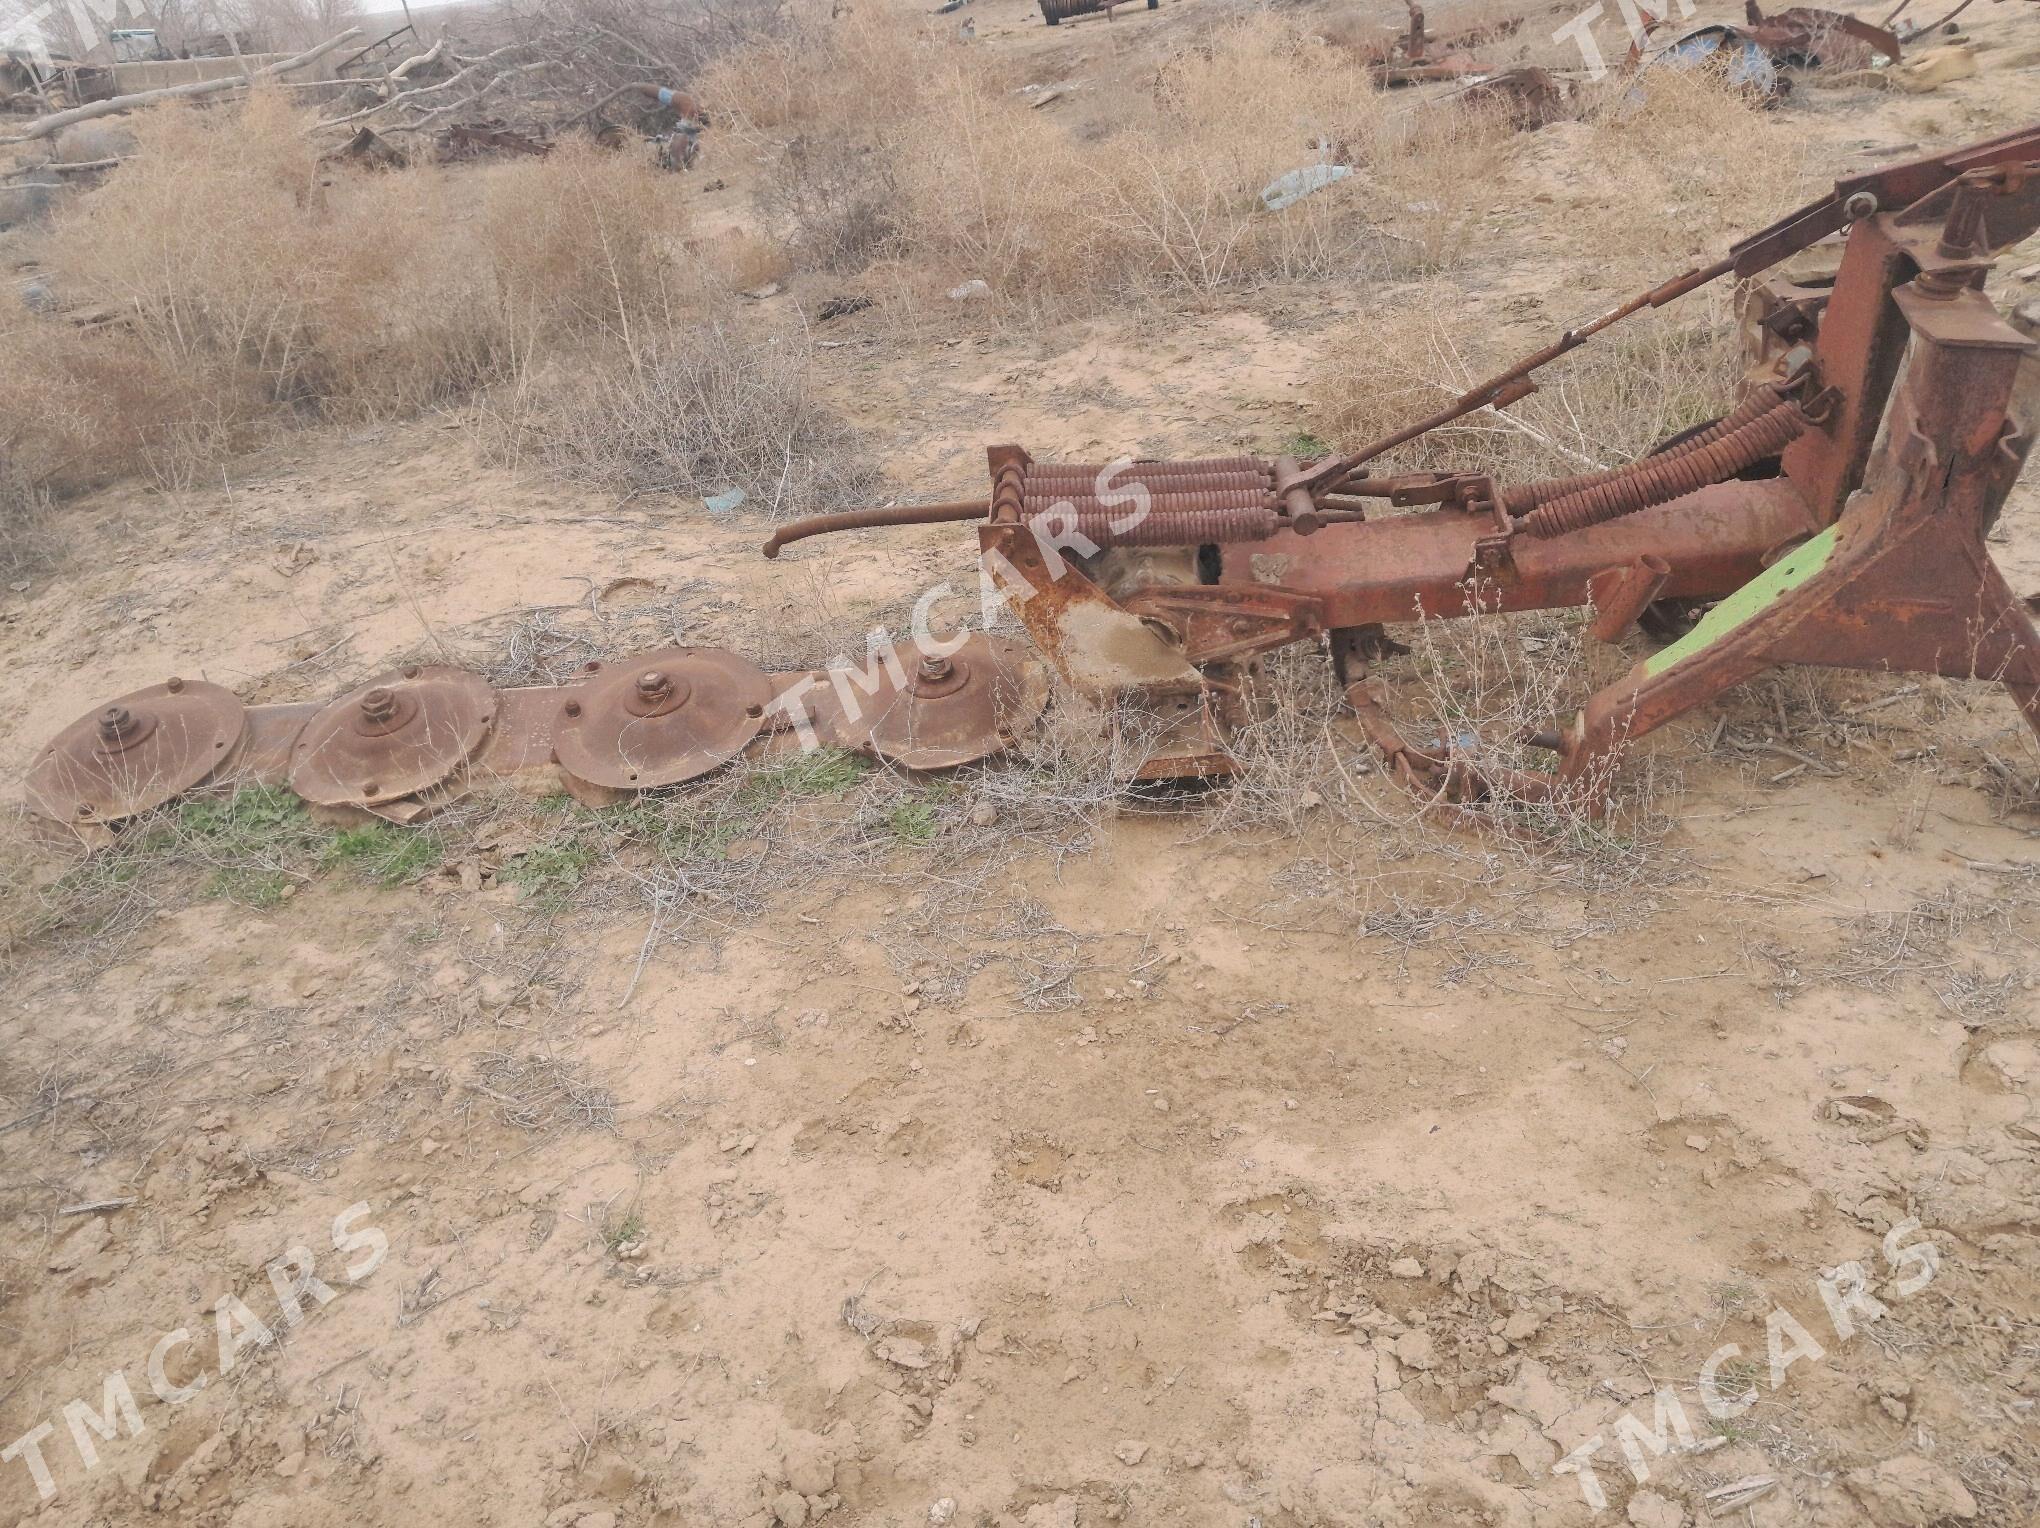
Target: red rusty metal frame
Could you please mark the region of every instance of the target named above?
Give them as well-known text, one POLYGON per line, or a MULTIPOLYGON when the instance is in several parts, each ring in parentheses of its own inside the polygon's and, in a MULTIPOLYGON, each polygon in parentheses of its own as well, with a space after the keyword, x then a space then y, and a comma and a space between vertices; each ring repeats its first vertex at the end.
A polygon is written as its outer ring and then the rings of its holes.
MULTIPOLYGON (((1395 772, 1426 793, 1467 801, 1493 791, 1522 801, 1569 790, 1593 807, 1625 743, 1764 668, 1791 662, 2002 680, 2040 732, 2040 641, 1983 544, 2029 444, 2010 417, 2015 375, 2033 344, 1998 317, 1980 289, 1993 254, 2040 228, 2040 126, 1840 181, 1830 195, 1741 242, 1722 260, 1667 282, 1567 333, 1431 417, 1349 454, 1316 461, 1140 463, 1118 470, 1039 465, 1018 447, 996 447, 981 549, 1044 656, 1078 689, 1187 706, 1193 692, 1215 697, 1196 756, 1237 707, 1255 658, 1275 647, 1328 638, 1356 712, 1395 772), (1658 306, 1723 275, 1755 276, 1844 229, 1849 235, 1831 288, 1770 284, 1758 367, 1732 417, 1651 457, 1590 479, 1504 488, 1485 478, 1414 474, 1362 477, 1366 464, 1469 412, 1505 406, 1534 390, 1533 372, 1644 306, 1658 306), (1366 671, 1385 623, 1591 604, 1597 636, 1619 637, 1653 599, 1721 602, 1697 628, 1594 697, 1581 715, 1536 737, 1561 755, 1556 774, 1500 779, 1448 745, 1416 748, 1398 736, 1366 671), (1094 576, 1101 550, 1173 544, 1199 548, 1200 579, 1106 592, 1094 576), (1157 508, 1136 526, 1112 518, 1113 489, 1133 480, 1153 489, 1157 508), (1380 504, 1437 506, 1402 515, 1369 514, 1380 504), (1743 481, 1769 455, 1776 476, 1743 481)), ((788 527, 777 544, 870 521, 844 515, 788 527)), ((937 506, 927 518, 965 518, 961 506, 937 506)))
MULTIPOLYGON (((1769 667, 1795 663, 2000 681, 2040 733, 2040 635, 1990 557, 1985 540, 2027 455, 2040 394, 2034 342, 2000 317, 1982 291, 1994 254, 2040 229, 2040 126, 1838 182, 1832 194, 1739 243, 1727 256, 1609 309, 1415 424, 1344 455, 1094 465, 1038 463, 1017 445, 991 448, 988 501, 816 517, 779 530, 766 551, 827 532, 905 523, 974 520, 983 563, 1044 656, 1071 686, 1155 719, 1133 776, 1222 775, 1233 767, 1227 737, 1250 714, 1260 656, 1298 642, 1325 642, 1359 721, 1397 776, 1450 811, 1489 797, 1532 802, 1560 795, 1596 811, 1626 743, 1769 667), (1760 288, 1748 340, 1757 362, 1726 417, 1636 462, 1588 476, 1527 485, 1423 471, 1368 475, 1370 463, 1479 408, 1503 408, 1535 390, 1534 372, 1628 316, 1728 274, 1753 278, 1846 229, 1833 279, 1772 276, 1760 288), (1595 636, 1618 637, 1656 600, 1713 603, 1698 625, 1532 740, 1557 755, 1553 772, 1502 772, 1482 747, 1411 743, 1397 732, 1371 664, 1397 650, 1382 628, 1405 621, 1591 605, 1595 636)), ((234 729, 192 731, 193 748, 142 750, 182 705, 145 691, 81 720, 38 767, 54 781, 43 810, 73 823, 126 816, 208 777, 274 781, 294 773, 317 706, 246 707, 234 729)), ((412 779, 354 767, 341 797, 356 809, 409 821, 464 778, 548 767, 559 718, 594 694, 591 672, 574 688, 488 691, 489 722, 466 726, 444 764, 454 778, 387 801, 412 779)), ((919 716, 900 723, 906 759, 977 755, 1007 741, 997 706, 971 706, 962 744, 931 709, 942 747, 929 754, 919 716)), ((955 669, 921 673, 912 695, 941 703, 955 669)), ((383 725, 384 696, 355 698, 371 732, 383 725)), ((771 677, 772 711, 791 686, 813 687, 813 675, 771 677)), ((763 724, 771 736, 802 725, 790 708, 763 724)))

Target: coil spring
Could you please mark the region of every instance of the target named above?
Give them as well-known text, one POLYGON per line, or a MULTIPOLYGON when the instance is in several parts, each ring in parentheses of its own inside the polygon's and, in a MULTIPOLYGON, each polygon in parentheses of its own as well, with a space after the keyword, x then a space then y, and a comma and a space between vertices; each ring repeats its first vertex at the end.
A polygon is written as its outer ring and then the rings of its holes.
MULTIPOLYGON (((1781 397, 1776 388, 1761 384, 1728 414, 1689 438, 1643 459, 1663 463, 1706 449, 1780 404, 1781 397)), ((1523 515, 1547 502, 1571 496, 1628 475, 1642 463, 1634 462, 1613 468, 1546 480, 1508 490, 1503 501, 1511 514, 1523 515)))
POLYGON ((1203 480, 1249 476, 1264 485, 1273 485, 1273 468, 1268 462, 1248 456, 1169 462, 1099 463, 1031 463, 1026 470, 1026 480, 1029 493, 1068 483, 1078 484, 1083 491, 1093 491, 1102 474, 1109 485, 1122 486, 1138 481, 1155 488, 1165 483, 1170 487, 1189 486, 1176 480, 1197 480, 1196 486, 1211 486, 1203 480))
MULTIPOLYGON (((1215 489, 1149 491, 1146 496, 1148 514, 1157 515, 1265 506, 1271 495, 1257 484, 1215 489)), ((1107 500, 1093 493, 1040 494, 1030 490, 1023 498, 1024 511, 1030 516, 1063 507, 1080 515, 1103 514, 1122 519, 1132 510, 1132 500, 1117 493, 1107 500)))
POLYGON ((1047 518, 1041 530, 1053 540, 1073 532, 1100 548, 1183 546, 1263 540, 1280 528, 1280 518, 1268 505, 1235 505, 1228 507, 1149 514, 1130 527, 1117 524, 1125 518, 1124 507, 1076 513, 1073 522, 1068 515, 1050 517, 1030 516, 1030 523, 1047 518))
POLYGON ((1264 539, 1280 526, 1272 502, 1274 472, 1269 462, 1245 456, 1172 462, 1141 462, 1128 465, 1049 463, 1029 464, 1023 483, 1023 511, 1030 522, 1046 520, 1043 531, 1073 531, 1099 547, 1180 546, 1264 539), (1131 506, 1120 496, 1139 488, 1148 495, 1147 513, 1134 525, 1122 527, 1131 506), (1114 496, 1109 502, 1097 493, 1101 475, 1114 496))
POLYGON ((1579 492, 1547 502, 1518 521, 1518 529, 1533 537, 1549 539, 1646 509, 1724 480, 1781 451, 1811 423, 1796 403, 1780 403, 1710 444, 1678 455, 1668 454, 1642 459, 1579 492))

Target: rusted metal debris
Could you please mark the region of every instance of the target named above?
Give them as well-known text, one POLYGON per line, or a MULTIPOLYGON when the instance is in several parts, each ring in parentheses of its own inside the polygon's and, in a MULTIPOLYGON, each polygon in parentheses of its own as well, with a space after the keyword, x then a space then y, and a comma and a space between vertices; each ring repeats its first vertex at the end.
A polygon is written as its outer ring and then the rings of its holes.
POLYGON ((211 683, 175 679, 124 695, 75 721, 48 744, 30 769, 25 783, 28 805, 40 815, 68 825, 112 824, 154 808, 198 786, 232 763, 245 730, 244 706, 231 692, 211 683))
POLYGON ((857 720, 850 719, 832 694, 821 698, 815 710, 822 734, 838 746, 861 748, 906 770, 921 771, 949 770, 1003 752, 1032 729, 1047 705, 1046 677, 1017 643, 980 633, 967 638, 954 652, 905 653, 897 673, 881 667, 872 696, 860 700, 857 720))
POLYGON ((1746 0, 1746 35, 1768 51, 1775 62, 1790 67, 1843 70, 1867 68, 1878 55, 1895 64, 1901 57, 1899 40, 1892 32, 1844 13, 1800 5, 1765 16, 1756 0, 1746 0))
MULTIPOLYGON (((1648 67, 1714 67, 1751 94, 1774 100, 1789 94, 1791 80, 1776 71, 1782 69, 1855 71, 1869 68, 1879 56, 1893 64, 1901 61, 1901 41, 1890 30, 1839 12, 1800 5, 1765 16, 1756 0, 1746 0, 1746 26, 1718 23, 1690 30, 1653 52, 1647 60, 1648 67)), ((1631 68, 1645 66, 1641 44, 1632 44, 1628 60, 1631 68)))
POLYGON ((322 163, 348 163, 371 169, 400 169, 408 163, 408 154, 364 124, 345 144, 322 157, 322 163))
MULTIPOLYGON (((1106 14, 1110 20, 1115 9, 1136 4, 1140 0, 1036 0, 1047 25, 1057 27, 1063 20, 1101 13, 1106 14)), ((1159 0, 1145 0, 1145 8, 1152 11, 1158 8, 1159 0)))
POLYGON ((450 125, 435 136, 436 156, 443 162, 456 162, 498 155, 543 157, 549 154, 552 146, 549 141, 515 130, 500 122, 475 122, 450 125))
POLYGON ((294 746, 289 776, 290 789, 317 806, 374 808, 454 785, 495 721, 497 703, 493 690, 476 675, 446 666, 413 666, 378 678, 328 705, 307 723, 294 746))
POLYGON ((1572 116, 1572 85, 1555 77, 1545 69, 1525 65, 1474 78, 1461 89, 1443 98, 1467 106, 1494 111, 1500 118, 1519 131, 1532 131, 1572 116))
POLYGON ((674 647, 589 663, 566 685, 493 689, 481 675, 448 666, 413 666, 383 675, 331 702, 246 705, 217 685, 177 679, 121 697, 77 719, 46 746, 24 781, 28 808, 98 844, 111 830, 192 790, 285 785, 328 817, 414 822, 461 798, 482 781, 544 773, 585 804, 601 806, 696 779, 744 754, 820 745, 851 749, 911 771, 947 769, 999 755, 1028 736, 1047 703, 1047 677, 1039 661, 1010 640, 974 636, 953 652, 925 664, 911 645, 898 649, 902 683, 856 671, 765 673, 740 655, 721 649, 674 647))
POLYGON ((1508 16, 1441 37, 1428 32, 1424 10, 1413 0, 1404 0, 1409 16, 1409 28, 1377 47, 1367 62, 1375 82, 1386 88, 1461 78, 1484 72, 1486 67, 1471 50, 1511 37, 1524 25, 1524 15, 1508 16))

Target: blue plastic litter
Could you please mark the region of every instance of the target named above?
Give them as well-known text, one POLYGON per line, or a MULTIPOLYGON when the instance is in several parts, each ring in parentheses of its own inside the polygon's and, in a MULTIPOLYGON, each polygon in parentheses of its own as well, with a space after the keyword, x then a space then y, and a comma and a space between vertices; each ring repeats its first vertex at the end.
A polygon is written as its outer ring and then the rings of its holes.
POLYGON ((1263 204, 1269 211, 1280 211, 1303 197, 1345 178, 1353 173, 1351 166, 1316 164, 1287 172, 1269 184, 1261 193, 1263 204))
POLYGON ((1726 26, 1714 25, 1698 29, 1674 41, 1647 62, 1645 72, 1662 66, 1686 71, 1718 60, 1730 84, 1768 98, 1779 94, 1780 80, 1777 68, 1767 52, 1754 41, 1726 26))

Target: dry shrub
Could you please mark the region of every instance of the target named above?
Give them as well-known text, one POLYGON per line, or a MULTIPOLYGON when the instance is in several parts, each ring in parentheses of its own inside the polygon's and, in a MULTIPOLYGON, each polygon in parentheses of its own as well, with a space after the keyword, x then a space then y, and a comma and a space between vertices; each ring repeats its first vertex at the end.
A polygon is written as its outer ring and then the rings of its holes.
POLYGON ((676 180, 634 157, 610 153, 586 141, 566 141, 544 159, 527 158, 495 166, 483 180, 480 235, 498 316, 521 361, 547 343, 604 335, 628 346, 684 319, 699 296, 698 274, 679 265, 680 241, 689 222, 676 180))
POLYGON ((892 246, 899 233, 898 188, 895 160, 878 145, 822 134, 798 136, 779 153, 758 193, 759 212, 774 226, 785 231, 788 247, 801 265, 814 270, 849 273, 863 269, 892 246))
POLYGON ((1575 611, 1506 616, 1499 613, 1493 591, 1468 584, 1457 609, 1430 613, 1405 634, 1412 651, 1406 667, 1398 664, 1398 723, 1408 741, 1463 764, 1494 786, 1480 807, 1488 819, 1524 845, 1552 845, 1609 860, 1625 860, 1664 832, 1675 817, 1678 773, 1654 751, 1619 738, 1604 796, 1591 801, 1576 791, 1515 790, 1509 781, 1552 776, 1559 762, 1558 754, 1531 741, 1535 733, 1564 728, 1596 688, 1618 677, 1630 662, 1620 651, 1581 640, 1587 614, 1575 611))
MULTIPOLYGON (((1740 358, 1726 312, 1730 295, 1725 285, 1690 295, 1677 305, 1634 315, 1536 375, 1540 391, 1502 411, 1481 410, 1392 453, 1387 468, 1487 472, 1510 482, 1575 473, 1631 461, 1680 431, 1729 411, 1740 358)), ((1375 317, 1332 338, 1312 385, 1312 429, 1341 449, 1350 451, 1432 413, 1551 336, 1541 332, 1503 340, 1483 317, 1440 295, 1421 294, 1395 313, 1375 317)), ((1547 324, 1553 334, 1578 315, 1554 315, 1547 324)))
POLYGON ((699 78, 705 65, 723 51, 781 30, 786 21, 783 0, 717 0, 712 4, 675 3, 671 0, 500 0, 488 22, 505 35, 531 41, 548 62, 548 81, 566 86, 585 99, 598 96, 618 85, 657 77, 676 82, 699 78))
POLYGON ((1207 830, 1269 832, 1308 838, 1335 860, 1343 833, 1391 830, 1390 843, 1474 832, 1524 852, 1587 856, 1601 875, 1628 863, 1639 847, 1662 836, 1673 820, 1677 775, 1648 750, 1623 748, 1605 797, 1596 804, 1569 792, 1547 794, 1514 782, 1553 777, 1559 756, 1530 742, 1531 735, 1565 725, 1595 688, 1616 677, 1629 661, 1615 649, 1587 648, 1578 611, 1503 616, 1481 592, 1468 589, 1461 603, 1392 629, 1411 652, 1375 663, 1371 674, 1386 697, 1390 719, 1408 743, 1463 764, 1493 787, 1462 813, 1445 801, 1415 797, 1388 772, 1343 698, 1328 656, 1316 648, 1291 648, 1266 657, 1251 689, 1255 715, 1226 742, 1235 774, 1210 797, 1207 830))
POLYGON ((135 118, 139 158, 58 214, 39 251, 53 288, 69 307, 106 309, 112 321, 84 330, 60 316, 25 315, 2 337, 14 362, 0 381, 0 438, 37 479, 64 485, 139 467, 173 483, 245 442, 260 427, 301 417, 387 418, 462 396, 533 363, 543 349, 605 336, 627 344, 681 316, 699 279, 679 264, 684 215, 670 179, 636 161, 571 142, 546 159, 494 166, 460 178, 427 167, 382 175, 321 171, 303 130, 308 120, 274 92, 258 91, 239 109, 162 108, 135 118))
POLYGON ((1296 838, 1322 831, 1335 821, 1372 815, 1361 794, 1377 795, 1373 752, 1357 734, 1328 655, 1315 646, 1284 649, 1265 657, 1249 691, 1254 715, 1226 741, 1234 774, 1208 797, 1210 831, 1276 830, 1296 838))
POLYGON ((50 496, 4 450, 0 450, 0 580, 11 583, 47 565, 56 554, 50 519, 50 496))
POLYGON ((819 396, 812 382, 810 353, 803 337, 745 337, 724 320, 666 334, 628 349, 620 344, 579 356, 530 380, 506 429, 509 450, 529 455, 558 477, 624 492, 706 495, 741 486, 752 506, 776 518, 808 513, 824 498, 851 502, 874 490, 877 476, 858 451, 853 430, 819 396))
POLYGON ((792 273, 792 258, 785 246, 777 241, 750 231, 733 229, 699 247, 699 252, 712 269, 722 285, 733 292, 747 292, 769 283, 787 281, 792 273))
POLYGON ((718 124, 756 143, 817 128, 848 134, 866 132, 876 124, 900 125, 920 107, 928 53, 933 51, 926 35, 900 16, 871 7, 857 7, 839 19, 811 0, 779 26, 724 51, 696 76, 695 93, 720 115, 718 124))
POLYGON ((1728 244, 1769 224, 1822 190, 1803 122, 1766 108, 1713 71, 1657 69, 1640 79, 1617 75, 1586 91, 1584 116, 1580 122, 1555 124, 1529 140, 1565 191, 1562 212, 1576 248, 1593 251, 1596 264, 1606 269, 1659 279, 1721 256, 1728 244))
POLYGON ((1368 219, 1375 266, 1389 276, 1414 276, 1456 269, 1480 249, 1477 221, 1500 193, 1497 179, 1508 171, 1521 143, 1502 104, 1433 99, 1398 110, 1385 110, 1358 122, 1344 152, 1361 170, 1367 194, 1360 213, 1368 219))
POLYGON ((24 313, 0 332, 0 347, 9 363, 0 369, 0 437, 19 474, 32 485, 62 490, 153 463, 170 475, 242 428, 256 405, 240 394, 237 378, 220 376, 218 368, 181 367, 148 351, 123 347, 117 336, 24 313))
POLYGON ((1162 65, 1150 92, 1116 98, 1109 132, 1075 135, 1051 113, 1038 112, 984 53, 939 41, 905 17, 861 10, 833 24, 815 17, 721 58, 701 84, 704 94, 731 107, 732 127, 770 160, 759 208, 809 266, 843 272, 887 256, 914 262, 943 284, 981 277, 1002 301, 1038 311, 1088 308, 1142 291, 1203 295, 1258 282, 1439 265, 1454 257, 1502 131, 1490 118, 1451 108, 1399 116, 1348 58, 1291 21, 1261 13, 1228 23, 1162 65), (1281 174, 1348 156, 1356 173, 1272 213, 1260 196, 1281 174))

